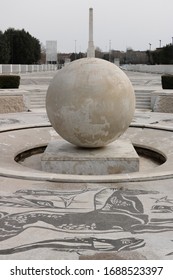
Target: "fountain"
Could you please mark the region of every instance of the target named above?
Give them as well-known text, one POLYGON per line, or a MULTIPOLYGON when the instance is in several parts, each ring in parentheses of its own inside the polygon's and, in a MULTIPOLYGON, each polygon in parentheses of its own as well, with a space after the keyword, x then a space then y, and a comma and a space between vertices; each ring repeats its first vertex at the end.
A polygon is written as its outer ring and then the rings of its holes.
POLYGON ((64 140, 50 142, 47 147, 41 160, 43 170, 47 172, 67 174, 90 175, 112 174, 139 171, 139 158, 137 154, 129 140, 117 140, 129 126, 132 120, 135 109, 135 97, 133 88, 129 79, 121 69, 112 63, 94 57, 93 28, 93 10, 90 8, 89 28, 88 57, 77 60, 66 66, 56 74, 50 84, 47 92, 46 103, 47 114, 51 124, 55 130, 64 140), (66 143, 67 140, 71 144, 66 143))

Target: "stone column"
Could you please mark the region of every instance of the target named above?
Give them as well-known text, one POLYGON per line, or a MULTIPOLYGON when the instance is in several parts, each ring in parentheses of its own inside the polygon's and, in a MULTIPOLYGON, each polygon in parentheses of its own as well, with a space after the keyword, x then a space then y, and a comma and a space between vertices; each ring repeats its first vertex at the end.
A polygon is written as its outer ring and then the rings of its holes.
POLYGON ((90 8, 89 11, 89 37, 88 46, 87 53, 87 57, 95 57, 95 51, 93 39, 93 8, 90 8))

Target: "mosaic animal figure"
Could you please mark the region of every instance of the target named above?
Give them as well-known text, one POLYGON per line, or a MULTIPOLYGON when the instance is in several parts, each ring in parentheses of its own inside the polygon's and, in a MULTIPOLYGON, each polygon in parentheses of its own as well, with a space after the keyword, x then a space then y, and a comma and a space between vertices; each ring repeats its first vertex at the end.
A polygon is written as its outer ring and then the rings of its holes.
POLYGON ((172 213, 173 211, 173 206, 167 205, 156 205, 152 206, 152 212, 155 213, 172 213))
POLYGON ((134 250, 144 246, 145 244, 143 239, 128 237, 130 238, 112 239, 107 239, 91 237, 89 238, 78 238, 76 237, 74 238, 54 239, 46 240, 29 244, 24 244, 24 245, 6 249, 4 250, 0 250, 0 255, 12 254, 26 251, 39 248, 43 248, 61 251, 61 250, 66 251, 77 250, 78 252, 84 250, 105 251, 115 251, 117 252, 125 250, 127 251, 132 250, 134 250))
POLYGON ((39 222, 43 222, 46 224, 51 225, 51 230, 70 232, 90 234, 104 232, 112 232, 123 231, 132 233, 132 234, 148 232, 152 232, 173 231, 173 219, 150 219, 144 212, 143 206, 138 196, 139 195, 149 194, 147 191, 120 189, 106 189, 96 194, 94 201, 94 210, 89 212, 84 213, 72 212, 74 213, 63 212, 65 213, 60 212, 45 210, 38 210, 12 214, 1 212, 0 227, 0 240, 4 240, 17 235, 37 223, 37 227, 42 227, 42 225, 39 226, 39 222))

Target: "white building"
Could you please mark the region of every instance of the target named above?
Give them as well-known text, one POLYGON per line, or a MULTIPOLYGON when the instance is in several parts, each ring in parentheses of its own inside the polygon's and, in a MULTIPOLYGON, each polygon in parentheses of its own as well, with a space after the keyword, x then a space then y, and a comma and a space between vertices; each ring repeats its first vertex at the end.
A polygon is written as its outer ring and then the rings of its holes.
POLYGON ((46 41, 46 63, 49 64, 56 64, 57 62, 57 41, 46 41))

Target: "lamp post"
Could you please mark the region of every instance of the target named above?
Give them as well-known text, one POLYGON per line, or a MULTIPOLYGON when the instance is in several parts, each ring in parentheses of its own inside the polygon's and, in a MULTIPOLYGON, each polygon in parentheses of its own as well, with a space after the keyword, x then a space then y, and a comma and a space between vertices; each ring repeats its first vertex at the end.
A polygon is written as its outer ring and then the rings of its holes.
POLYGON ((75 41, 75 61, 76 59, 76 39, 75 41))
POLYGON ((109 40, 109 61, 111 61, 111 40, 109 40))
POLYGON ((161 40, 159 40, 159 48, 161 48, 161 40))
POLYGON ((151 63, 151 43, 149 43, 149 54, 148 52, 149 60, 150 65, 151 63))

